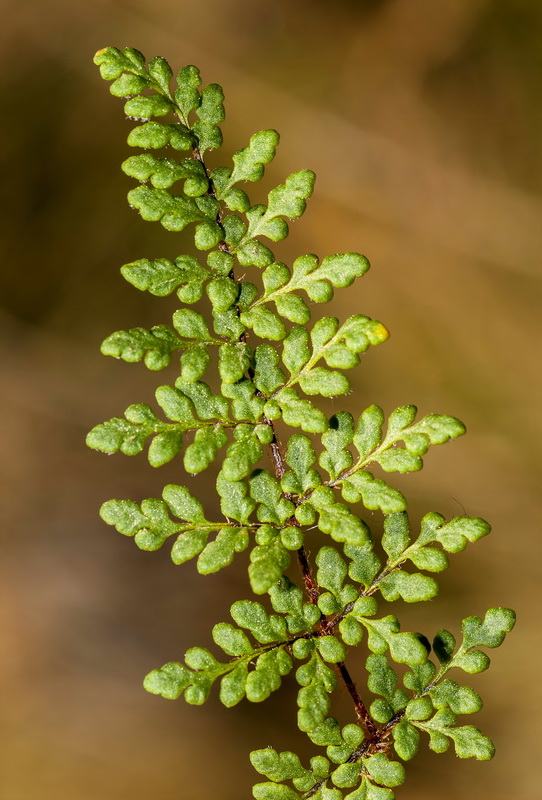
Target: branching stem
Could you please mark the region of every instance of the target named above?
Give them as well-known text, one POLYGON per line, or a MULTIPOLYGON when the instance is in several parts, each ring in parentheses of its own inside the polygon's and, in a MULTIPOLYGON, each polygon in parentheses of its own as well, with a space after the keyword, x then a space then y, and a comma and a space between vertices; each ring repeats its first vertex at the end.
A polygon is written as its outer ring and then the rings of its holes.
MULTIPOLYGON (((369 738, 373 739, 377 733, 377 728, 369 712, 362 699, 345 663, 340 661, 336 666, 345 687, 352 698, 358 718, 366 728, 369 738)), ((313 576, 305 547, 301 546, 297 552, 298 560, 302 573, 306 591, 311 603, 317 604, 319 595, 319 587, 313 576)), ((274 434, 274 441, 271 446, 271 451, 277 478, 281 479, 285 471, 285 463, 275 433, 272 421, 268 420, 274 434)), ((327 621, 325 617, 321 624, 322 630, 327 630, 327 621)))

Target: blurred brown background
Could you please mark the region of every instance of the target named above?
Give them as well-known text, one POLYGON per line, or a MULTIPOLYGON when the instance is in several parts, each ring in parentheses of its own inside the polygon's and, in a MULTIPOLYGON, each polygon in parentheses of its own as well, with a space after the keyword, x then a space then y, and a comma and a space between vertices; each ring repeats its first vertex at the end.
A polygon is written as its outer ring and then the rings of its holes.
MULTIPOLYGON (((518 627, 487 673, 470 681, 482 691, 487 709, 473 721, 494 738, 498 752, 494 761, 482 765, 428 753, 411 764, 401 800, 532 800, 540 796, 534 766, 541 737, 539 655, 540 518, 537 507, 540 470, 539 356, 542 181, 542 6, 538 0, 281 0, 270 3, 220 0, 43 0, 29 4, 4 0, 2 4, 2 248, 2 550, 0 611, 4 643, 0 669, 3 692, 0 797, 6 800, 237 800, 250 797, 249 749, 265 746, 315 752, 294 729, 294 681, 263 708, 244 703, 229 712, 214 701, 199 709, 149 696, 139 687, 143 674, 196 644, 209 645, 211 624, 226 618, 227 603, 247 593, 244 556, 236 569, 202 579, 191 564, 174 568, 165 551, 147 555, 99 521, 97 507, 107 498, 153 496, 165 482, 187 480, 177 462, 154 472, 143 458, 105 457, 84 449, 85 431, 136 401, 151 401, 153 388, 170 377, 100 357, 99 342, 114 329, 165 322, 174 304, 139 294, 121 280, 119 266, 138 257, 175 256, 189 248, 189 239, 141 222, 123 200, 130 183, 120 172, 129 125, 92 64, 92 53, 107 44, 136 46, 148 56, 165 55, 175 67, 198 63, 206 81, 219 81, 227 91, 226 155, 243 146, 255 129, 277 127, 283 140, 266 186, 278 183, 288 171, 311 166, 319 176, 308 214, 275 253, 285 261, 300 253, 358 250, 369 256, 374 268, 353 290, 337 293, 332 314, 362 312, 384 320, 393 336, 352 375, 355 391, 345 402, 354 413, 375 401, 389 409, 413 401, 424 411, 452 412, 466 422, 470 436, 429 453, 426 471, 394 481, 411 497, 414 518, 428 510, 485 516, 495 525, 493 535, 455 558, 442 580, 442 596, 427 607, 408 608, 405 623, 430 634, 443 625, 456 631, 463 615, 482 614, 491 605, 511 605, 519 611, 518 627)), ((203 498, 208 488, 200 478, 194 489, 203 498)))

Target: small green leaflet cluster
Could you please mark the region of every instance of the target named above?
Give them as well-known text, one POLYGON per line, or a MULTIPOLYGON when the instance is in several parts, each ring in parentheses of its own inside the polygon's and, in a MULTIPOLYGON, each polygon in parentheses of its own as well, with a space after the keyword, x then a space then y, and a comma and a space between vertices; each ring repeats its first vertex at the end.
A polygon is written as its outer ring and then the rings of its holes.
POLYGON ((101 508, 102 519, 147 551, 157 550, 170 538, 174 564, 193 560, 204 576, 230 565, 238 552, 249 551, 249 580, 252 591, 268 601, 242 600, 232 604, 231 621, 216 624, 211 635, 222 656, 202 647, 189 648, 182 662, 170 662, 146 675, 145 687, 151 693, 203 704, 216 682, 221 703, 230 708, 241 701, 263 702, 292 671, 298 684, 298 728, 326 753, 315 756, 305 768, 294 753, 263 749, 250 754, 255 769, 267 779, 252 789, 256 800, 394 800, 393 790, 405 780, 402 762, 413 758, 424 734, 435 753, 453 746, 458 757, 492 758, 494 745, 473 725, 457 725, 457 716, 477 712, 483 703, 477 693, 448 676, 453 668, 472 674, 487 669, 490 657, 481 649, 498 647, 516 620, 510 609, 491 608, 484 618, 465 618, 460 646, 449 631, 440 630, 431 642, 421 634, 401 630, 399 620, 381 606, 399 600, 409 603, 431 600, 439 593, 435 574, 448 568, 448 557, 488 534, 491 526, 480 518, 461 516, 448 521, 434 511, 411 527, 404 495, 388 481, 387 474, 419 471, 429 448, 463 435, 465 426, 453 417, 433 413, 418 419, 415 405, 400 406, 387 417, 377 405, 366 408, 357 419, 343 410, 328 417, 312 397, 337 397, 351 391, 345 371, 358 365, 362 354, 389 336, 382 323, 359 314, 342 321, 328 315, 311 324, 311 304, 330 302, 336 288, 348 287, 370 269, 366 258, 356 253, 299 256, 290 266, 278 261, 268 245, 289 235, 288 223, 302 216, 314 185, 314 172, 301 169, 269 192, 266 204, 251 204, 245 184, 260 181, 280 139, 274 130, 257 132, 226 166, 208 167, 205 154, 222 145, 223 91, 216 83, 202 88, 198 68, 187 65, 175 75, 163 57, 147 61, 137 50, 105 48, 94 58, 115 97, 125 98, 125 115, 138 123, 129 133, 128 144, 142 151, 123 162, 122 170, 140 183, 128 193, 128 202, 143 217, 177 233, 193 225, 195 249, 202 255, 144 258, 121 267, 130 284, 159 298, 176 294, 181 304, 170 323, 115 332, 103 342, 102 353, 158 371, 179 360, 178 379, 155 390, 157 409, 139 402, 89 432, 88 446, 106 453, 138 454, 146 448, 150 464, 157 468, 181 456, 185 473, 199 474, 218 461, 219 519, 209 519, 201 502, 185 485, 166 484, 161 498, 109 500, 101 508), (369 700, 366 704, 351 679, 345 662, 350 647, 365 648, 369 700), (342 724, 331 714, 331 695, 341 679, 355 704, 355 719, 342 724), (377 540, 352 504, 383 513, 383 535, 377 540), (300 586, 292 580, 290 566, 296 560, 301 568, 300 586), (246 268, 261 269, 261 281, 245 280, 246 268), (187 306, 207 299, 206 315, 187 306), (324 547, 315 545, 315 528, 327 537, 324 547), (297 430, 277 439, 276 425, 297 430), (305 544, 314 552, 315 570, 309 564, 305 544), (403 665, 400 679, 393 664, 403 665))

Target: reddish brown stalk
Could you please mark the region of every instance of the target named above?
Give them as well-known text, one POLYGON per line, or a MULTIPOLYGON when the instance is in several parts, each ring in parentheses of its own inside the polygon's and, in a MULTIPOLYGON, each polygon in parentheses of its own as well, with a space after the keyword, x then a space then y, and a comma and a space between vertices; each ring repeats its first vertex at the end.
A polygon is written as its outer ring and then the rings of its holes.
MULTIPOLYGON (((372 719, 373 733, 363 741, 359 748, 349 757, 346 763, 354 763, 360 761, 365 757, 369 757, 377 753, 386 752, 390 746, 389 738, 394 727, 400 722, 404 715, 404 709, 395 714, 391 720, 380 728, 376 728, 372 719)), ((308 800, 316 795, 321 787, 325 784, 328 778, 324 778, 312 787, 310 791, 303 795, 303 800, 308 800)))
MULTIPOLYGON (((358 692, 357 688, 344 662, 340 662, 336 665, 341 678, 354 703, 357 716, 366 729, 370 740, 374 739, 377 734, 377 728, 358 692)), ((298 560, 302 573, 306 591, 311 603, 317 604, 319 596, 319 587, 313 576, 306 550, 302 545, 297 551, 298 560)), ((274 434, 271 451, 276 477, 280 480, 286 471, 285 462, 279 445, 276 438, 273 422, 266 419, 266 423, 270 426, 274 434)), ((323 634, 328 633, 327 621, 324 617, 320 625, 323 634)), ((292 516, 292 524, 298 525, 297 520, 292 516)))
POLYGON ((377 728, 374 722, 361 698, 353 680, 344 662, 340 662, 336 665, 346 687, 354 702, 357 715, 366 728, 370 738, 373 738, 377 732, 377 728))
POLYGON ((297 552, 298 560, 303 576, 306 591, 311 603, 315 604, 318 602, 319 594, 318 586, 312 575, 307 553, 303 545, 297 552))
POLYGON ((286 471, 286 466, 278 443, 276 439, 274 428, 271 421, 264 417, 266 423, 272 427, 274 438, 270 445, 273 460, 275 469, 276 476, 280 481, 286 471))

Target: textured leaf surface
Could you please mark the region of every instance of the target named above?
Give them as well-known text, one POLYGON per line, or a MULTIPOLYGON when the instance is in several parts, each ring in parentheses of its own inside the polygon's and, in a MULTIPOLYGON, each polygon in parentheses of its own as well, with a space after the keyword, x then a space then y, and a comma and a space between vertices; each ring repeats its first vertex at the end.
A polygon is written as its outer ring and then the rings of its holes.
POLYGON ((363 759, 363 763, 364 767, 372 778, 379 784, 390 787, 395 787, 400 785, 404 782, 405 776, 404 768, 398 762, 390 761, 384 753, 378 753, 370 758, 363 759))
POLYGON ((323 723, 330 708, 330 700, 328 694, 335 688, 336 682, 335 674, 324 662, 318 653, 314 652, 309 661, 297 669, 296 678, 301 687, 298 696, 298 726, 302 731, 310 732, 316 729, 323 723))
POLYGON ((489 760, 494 756, 495 750, 493 743, 477 728, 471 725, 460 727, 453 727, 455 720, 455 715, 450 711, 440 711, 430 720, 426 722, 414 722, 415 726, 425 731, 430 735, 430 748, 437 752, 444 752, 448 749, 450 741, 452 742, 457 756, 461 758, 474 758, 481 761, 489 760))
POLYGON ((194 303, 201 299, 203 292, 203 286, 210 277, 209 271, 200 265, 196 259, 190 256, 180 256, 173 261, 163 258, 154 260, 142 259, 133 262, 122 267, 121 272, 126 280, 142 291, 147 291, 156 296, 161 297, 169 295, 176 290, 178 298, 185 303, 194 303))
POLYGON ((318 527, 324 533, 330 534, 333 539, 338 542, 345 542, 351 545, 362 545, 370 541, 370 535, 367 525, 358 517, 353 514, 345 504, 335 501, 333 492, 326 487, 317 487, 310 497, 310 504, 318 511, 318 527))
MULTIPOLYGON (((387 659, 384 655, 370 654, 367 660, 366 665, 369 676, 368 687, 372 693, 382 696, 386 700, 389 705, 389 719, 394 713, 406 707, 409 697, 405 691, 396 688, 398 679, 396 673, 388 663, 387 659)), ((389 720, 385 719, 380 721, 386 722, 389 720)))
POLYGON ((228 190, 236 183, 240 181, 258 182, 263 177, 265 165, 269 164, 275 156, 275 149, 279 142, 279 134, 273 130, 265 130, 254 134, 251 138, 248 146, 236 152, 233 157, 234 169, 226 181, 221 194, 228 190))
POLYGON ((141 549, 150 551, 159 549, 169 537, 179 534, 172 550, 172 560, 178 564, 183 563, 201 552, 205 546, 209 534, 214 530, 220 529, 224 523, 206 521, 201 501, 192 496, 186 487, 170 484, 163 488, 162 499, 146 499, 140 505, 131 500, 110 500, 103 504, 99 514, 106 523, 115 527, 118 532, 134 538, 136 545, 141 549), (172 520, 171 515, 181 521, 172 520))
POLYGON ((208 189, 208 179, 201 162, 191 158, 184 159, 178 162, 170 158, 161 158, 149 153, 130 157, 121 165, 124 173, 142 182, 150 181, 154 188, 167 189, 174 185, 177 181, 184 180, 183 193, 190 197, 198 197, 205 194, 208 189))
POLYGON ((383 435, 382 428, 384 421, 384 414, 378 406, 370 406, 359 418, 353 438, 353 442, 360 456, 356 466, 360 468, 373 462, 377 463, 387 472, 397 471, 402 473, 416 471, 422 468, 423 464, 422 456, 426 453, 430 444, 442 444, 465 433, 464 425, 453 417, 432 414, 421 419, 418 423, 414 422, 417 411, 416 406, 402 406, 395 410, 388 419, 387 433, 383 435), (402 442, 404 446, 397 446, 402 442))
MULTIPOLYGON (((282 361, 290 373, 290 378, 286 386, 289 387, 298 384, 305 393, 311 395, 321 394, 326 397, 331 397, 346 393, 351 388, 348 380, 342 373, 318 365, 319 360, 324 360, 329 367, 350 368, 359 364, 359 353, 365 352, 370 346, 378 344, 386 340, 388 333, 382 324, 361 315, 351 317, 341 326, 336 318, 325 317, 317 322, 309 333, 304 327, 294 326, 285 338, 282 356, 282 361)), ((265 308, 260 306, 258 310, 262 312, 265 308)))

